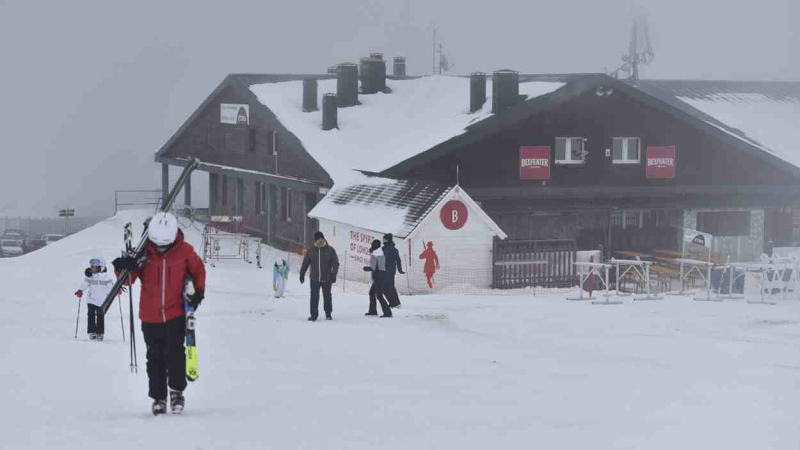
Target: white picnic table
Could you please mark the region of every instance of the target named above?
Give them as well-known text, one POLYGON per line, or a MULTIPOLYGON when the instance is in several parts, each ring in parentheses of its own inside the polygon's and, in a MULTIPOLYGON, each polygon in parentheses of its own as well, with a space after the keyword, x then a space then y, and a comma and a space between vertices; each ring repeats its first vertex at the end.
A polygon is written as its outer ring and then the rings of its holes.
POLYGON ((580 294, 578 298, 567 298, 567 300, 593 300, 596 298, 591 296, 584 298, 583 293, 583 286, 590 276, 595 275, 602 281, 605 291, 605 301, 599 302, 592 301, 593 304, 604 304, 608 305, 613 304, 619 304, 622 302, 614 302, 610 301, 609 286, 609 270, 613 267, 612 264, 605 263, 585 262, 575 262, 573 263, 577 268, 586 269, 579 271, 580 284, 579 289, 580 294))
POLYGON ((633 260, 613 258, 607 262, 616 266, 616 283, 618 296, 627 296, 632 294, 624 294, 620 292, 620 281, 627 273, 633 273, 645 283, 646 289, 646 297, 633 298, 636 300, 658 300, 664 298, 651 294, 650 285, 650 266, 655 263, 651 261, 644 261, 639 259, 633 260), (624 266, 624 271, 620 271, 624 266))

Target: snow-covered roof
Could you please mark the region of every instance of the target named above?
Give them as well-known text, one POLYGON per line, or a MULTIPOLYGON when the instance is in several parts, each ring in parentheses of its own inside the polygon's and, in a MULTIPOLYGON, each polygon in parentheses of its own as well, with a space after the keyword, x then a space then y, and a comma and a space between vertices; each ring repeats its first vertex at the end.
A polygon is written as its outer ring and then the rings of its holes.
POLYGON ((383 233, 391 233, 400 238, 406 238, 439 202, 451 191, 451 187, 433 183, 407 180, 389 180, 382 178, 370 178, 371 184, 358 184, 346 185, 339 183, 307 214, 312 218, 329 220, 383 233))
POLYGON ((638 83, 637 88, 670 104, 714 127, 750 145, 760 149, 800 168, 800 142, 796 136, 796 129, 800 121, 800 82, 763 82, 644 80, 638 83))
MULTIPOLYGON (((300 140, 306 150, 329 174, 335 183, 351 184, 365 182, 365 177, 353 169, 380 172, 465 132, 468 126, 491 116, 492 94, 491 83, 487 83, 487 100, 482 110, 469 114, 469 79, 464 77, 434 76, 413 79, 387 80, 387 85, 393 92, 359 96, 360 106, 338 109, 338 130, 325 131, 321 129, 321 111, 307 113, 302 111, 302 80, 255 84, 248 86, 260 102, 271 110, 282 124, 300 140)), ((554 81, 530 81, 520 83, 519 92, 530 99, 550 93, 562 87, 566 83, 554 81)), ((324 93, 336 93, 336 79, 318 80, 318 106, 324 93)))
POLYGON ((451 187, 429 182, 405 180, 388 180, 384 178, 373 178, 373 184, 359 184, 344 186, 339 184, 313 208, 308 215, 312 218, 328 220, 382 233, 390 233, 399 238, 404 239, 411 235, 435 209, 440 204, 450 199, 457 199, 465 202, 480 219, 486 222, 495 235, 504 240, 507 236, 502 230, 460 186, 451 187))

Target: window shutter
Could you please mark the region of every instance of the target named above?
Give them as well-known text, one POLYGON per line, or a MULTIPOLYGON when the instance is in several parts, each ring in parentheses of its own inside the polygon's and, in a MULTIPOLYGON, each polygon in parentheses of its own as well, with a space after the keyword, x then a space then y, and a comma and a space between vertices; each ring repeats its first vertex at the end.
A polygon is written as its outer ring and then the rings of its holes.
POLYGON ((249 131, 249 139, 250 143, 249 147, 251 152, 255 152, 256 150, 256 128, 250 128, 249 131))

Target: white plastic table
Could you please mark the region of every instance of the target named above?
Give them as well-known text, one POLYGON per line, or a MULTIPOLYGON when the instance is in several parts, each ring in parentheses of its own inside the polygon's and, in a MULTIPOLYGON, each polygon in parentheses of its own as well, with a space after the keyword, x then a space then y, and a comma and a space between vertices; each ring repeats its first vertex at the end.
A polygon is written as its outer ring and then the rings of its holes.
POLYGON ((567 300, 594 300, 595 297, 591 297, 591 296, 584 298, 583 293, 583 285, 590 276, 597 275, 601 280, 604 286, 605 292, 605 301, 599 302, 592 301, 593 304, 619 304, 622 302, 614 302, 610 301, 610 296, 608 288, 609 271, 612 266, 613 265, 605 263, 583 262, 574 262, 575 267, 586 269, 585 274, 579 273, 580 282, 579 289, 580 294, 578 298, 567 298, 567 300))
POLYGON ((634 298, 634 300, 658 300, 663 299, 663 297, 652 295, 650 289, 649 267, 655 263, 651 261, 634 260, 616 259, 613 258, 607 262, 616 266, 616 278, 617 296, 626 296, 631 294, 620 294, 620 279, 630 272, 634 273, 638 277, 642 279, 645 283, 646 289, 646 296, 642 297, 634 298), (626 267, 624 271, 620 273, 621 267, 626 267))
POLYGON ((712 262, 681 258, 674 260, 680 264, 681 281, 682 287, 681 293, 685 292, 684 288, 685 284, 685 277, 693 272, 697 272, 706 285, 706 298, 695 297, 695 300, 700 301, 722 301, 718 298, 712 298, 711 293, 711 270, 716 264, 712 262), (690 268, 684 275, 684 267, 688 265, 690 268), (701 268, 706 267, 706 274, 703 274, 701 268))

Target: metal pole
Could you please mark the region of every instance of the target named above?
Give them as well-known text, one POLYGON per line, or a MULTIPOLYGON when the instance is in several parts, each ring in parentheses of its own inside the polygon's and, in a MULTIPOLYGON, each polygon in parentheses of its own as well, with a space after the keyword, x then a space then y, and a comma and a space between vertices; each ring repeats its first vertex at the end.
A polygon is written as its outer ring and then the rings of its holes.
MULTIPOLYGON (((120 315, 120 319, 121 327, 123 342, 125 342, 124 325, 123 318, 123 314, 121 306, 121 298, 118 302, 120 315)), ((132 287, 129 287, 129 289, 132 289, 132 287)))
POLYGON ((79 297, 79 303, 76 321, 75 335, 74 338, 77 339, 77 334, 79 325, 80 309, 81 302, 82 298, 79 297))

